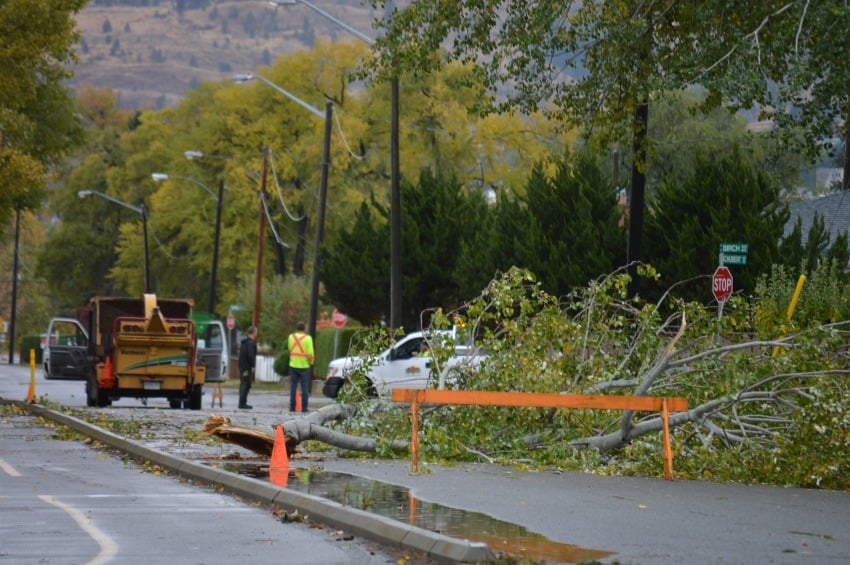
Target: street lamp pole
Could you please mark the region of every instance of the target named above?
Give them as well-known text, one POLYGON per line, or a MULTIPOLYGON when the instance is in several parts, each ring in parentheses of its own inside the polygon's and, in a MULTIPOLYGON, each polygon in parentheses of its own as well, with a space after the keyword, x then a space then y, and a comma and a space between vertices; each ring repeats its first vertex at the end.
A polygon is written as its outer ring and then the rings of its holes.
MULTIPOLYGON (((402 274, 401 269, 402 247, 402 236, 399 149, 399 82, 397 76, 393 76, 391 80, 390 154, 390 204, 391 242, 390 261, 391 265, 390 282, 390 326, 395 329, 402 326, 402 274)), ((284 6, 302 4, 344 29, 370 46, 374 45, 375 41, 351 26, 335 17, 307 0, 270 0, 269 4, 273 6, 284 6)))
POLYGON ((158 182, 170 179, 170 178, 184 180, 192 183, 209 193, 213 198, 217 200, 213 250, 208 305, 208 310, 209 314, 214 315, 216 300, 216 292, 217 272, 221 224, 222 206, 224 190, 224 181, 223 176, 219 178, 219 190, 217 198, 209 187, 194 178, 155 172, 151 176, 153 180, 158 182))
POLYGON ((79 198, 84 198, 93 195, 100 197, 130 210, 142 216, 143 230, 144 258, 144 291, 146 294, 151 292, 149 261, 149 255, 147 229, 147 215, 144 203, 137 207, 112 197, 99 191, 89 190, 81 190, 77 193, 79 198))

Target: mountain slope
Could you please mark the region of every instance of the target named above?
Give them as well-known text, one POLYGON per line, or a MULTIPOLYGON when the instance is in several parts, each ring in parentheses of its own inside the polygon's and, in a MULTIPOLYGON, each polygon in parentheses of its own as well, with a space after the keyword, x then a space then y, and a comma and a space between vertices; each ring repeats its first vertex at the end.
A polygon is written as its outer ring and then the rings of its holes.
MULTIPOLYGON (((347 32, 304 5, 275 8, 260 0, 215 1, 207 8, 178 12, 173 2, 164 2, 157 6, 132 6, 91 4, 78 15, 77 26, 83 37, 77 50, 80 61, 74 68, 75 76, 70 82, 72 89, 86 83, 109 87, 117 92, 120 106, 127 108, 158 108, 175 105, 187 91, 202 81, 228 80, 233 74, 250 72, 262 65, 269 65, 277 56, 312 47, 316 37, 345 38, 347 32)), ((335 2, 318 0, 314 4, 355 28, 371 36, 372 11, 353 0, 335 2)))

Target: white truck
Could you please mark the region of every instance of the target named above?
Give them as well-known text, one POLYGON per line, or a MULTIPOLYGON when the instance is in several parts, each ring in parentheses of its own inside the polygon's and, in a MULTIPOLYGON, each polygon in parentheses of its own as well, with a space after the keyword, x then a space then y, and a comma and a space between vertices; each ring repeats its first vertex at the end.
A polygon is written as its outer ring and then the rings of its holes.
MULTIPOLYGON (((368 393, 373 396, 385 394, 390 390, 396 388, 426 389, 430 387, 433 382, 437 388, 444 388, 445 382, 450 381, 457 372, 469 369, 476 369, 485 356, 473 347, 463 342, 463 334, 452 330, 447 331, 427 332, 416 331, 403 337, 391 347, 382 352, 373 359, 374 363, 369 369, 367 376, 368 393), (436 367, 436 360, 429 355, 420 355, 422 342, 435 346, 438 339, 442 340, 447 339, 454 341, 454 354, 440 367, 436 367)), ((335 359, 329 363, 325 385, 323 391, 325 396, 336 398, 339 390, 350 378, 355 369, 367 360, 362 356, 349 356, 335 359)))

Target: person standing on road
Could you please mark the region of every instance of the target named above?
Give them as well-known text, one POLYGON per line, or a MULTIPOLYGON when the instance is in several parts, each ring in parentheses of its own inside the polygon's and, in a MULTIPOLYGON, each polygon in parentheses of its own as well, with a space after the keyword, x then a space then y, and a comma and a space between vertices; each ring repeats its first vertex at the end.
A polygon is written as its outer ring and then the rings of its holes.
POLYGON ((240 345, 239 358, 239 373, 240 377, 239 396, 239 409, 252 409, 252 406, 247 404, 247 397, 255 377, 255 372, 257 349, 257 328, 253 325, 248 328, 246 337, 242 341, 240 345))
POLYGON ((302 412, 308 412, 308 392, 311 374, 311 370, 315 360, 313 340, 311 336, 305 332, 306 324, 299 321, 296 326, 296 331, 288 336, 289 361, 290 373, 290 412, 294 412, 297 406, 296 401, 296 394, 299 383, 301 388, 301 406, 302 412))

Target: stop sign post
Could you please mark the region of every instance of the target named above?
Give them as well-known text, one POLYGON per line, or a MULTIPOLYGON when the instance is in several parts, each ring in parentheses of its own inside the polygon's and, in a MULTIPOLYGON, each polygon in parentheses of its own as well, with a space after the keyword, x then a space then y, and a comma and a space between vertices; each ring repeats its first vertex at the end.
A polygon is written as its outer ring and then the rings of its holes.
POLYGON ((345 326, 348 317, 337 309, 335 309, 332 314, 332 322, 336 330, 334 333, 333 357, 336 358, 338 349, 339 339, 339 329, 345 326))
POLYGON ((725 303, 730 297, 733 291, 733 278, 729 269, 724 266, 719 266, 716 270, 712 278, 712 290, 714 297, 719 304, 725 303))

